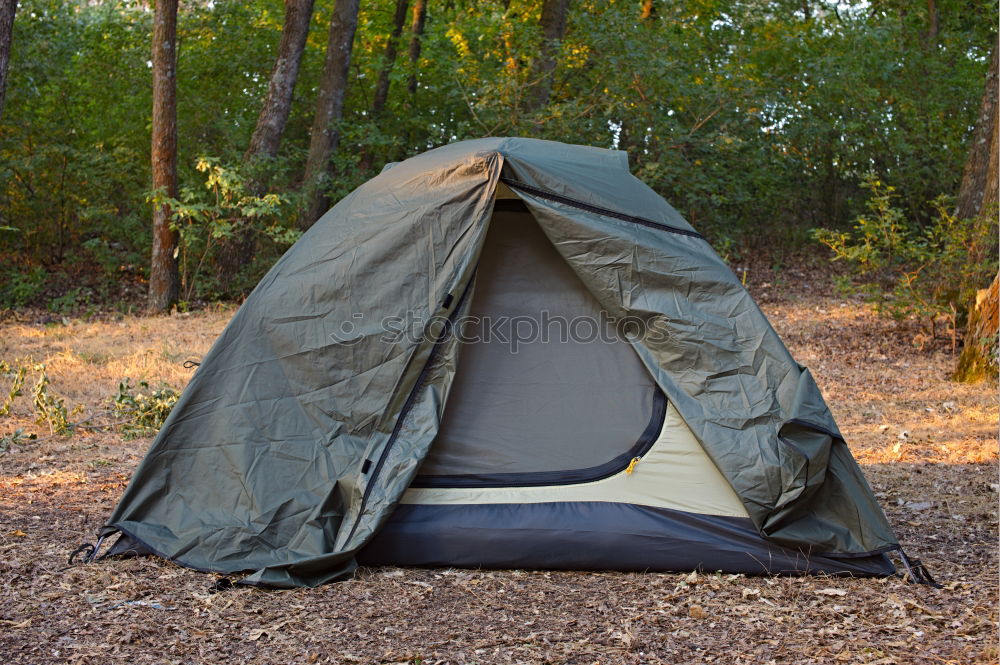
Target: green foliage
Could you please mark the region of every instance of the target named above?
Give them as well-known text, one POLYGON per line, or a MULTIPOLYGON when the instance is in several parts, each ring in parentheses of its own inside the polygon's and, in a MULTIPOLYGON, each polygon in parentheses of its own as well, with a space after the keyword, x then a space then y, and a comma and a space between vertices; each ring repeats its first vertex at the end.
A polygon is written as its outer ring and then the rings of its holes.
MULTIPOLYGON (((841 232, 815 228, 812 236, 832 250, 835 259, 849 263, 856 271, 857 280, 845 280, 842 285, 861 290, 880 310, 899 318, 914 315, 932 320, 941 315, 964 317, 963 307, 972 301, 975 290, 988 283, 997 270, 997 218, 995 214, 967 220, 957 218, 949 212, 944 198, 940 197, 933 202, 935 216, 929 226, 921 227, 909 220, 904 212, 895 205, 895 189, 870 173, 863 185, 872 192, 867 203, 867 213, 858 217, 851 231, 841 232)), ((960 323, 960 319, 951 321, 954 326, 960 323)))
POLYGON ((0 371, 4 376, 12 379, 8 393, 0 407, 0 416, 7 416, 9 413, 15 399, 23 394, 21 391, 23 387, 28 368, 23 365, 18 365, 13 368, 5 361, 0 361, 0 371))
POLYGON ((30 303, 38 296, 45 286, 46 272, 41 266, 30 269, 24 272, 14 271, 4 271, 4 284, 0 289, 0 307, 12 308, 21 307, 30 303))
POLYGON ((49 301, 48 306, 49 310, 56 313, 67 314, 81 306, 87 304, 90 300, 92 293, 90 289, 85 287, 78 287, 69 290, 64 294, 49 301))
POLYGON ((236 169, 223 166, 213 159, 202 157, 197 162, 197 170, 205 174, 204 188, 183 187, 179 200, 154 194, 150 199, 156 204, 166 204, 172 211, 171 228, 178 232, 180 240, 178 251, 184 301, 190 301, 194 295, 200 295, 196 290, 205 276, 206 261, 220 240, 232 238, 244 228, 268 238, 277 245, 289 246, 302 234, 296 229, 283 225, 281 214, 289 198, 270 193, 259 196, 252 194, 246 178, 236 169))
POLYGON ((40 363, 31 365, 19 363, 13 366, 4 361, 0 361, 0 374, 11 378, 11 384, 0 408, 0 416, 5 416, 9 414, 15 400, 23 394, 22 389, 29 372, 37 373, 37 379, 31 391, 32 404, 36 417, 36 422, 48 424, 51 434, 72 435, 74 426, 68 420, 69 416, 63 399, 53 394, 50 388, 50 382, 45 365, 40 363))
POLYGON ((32 433, 25 433, 24 428, 17 428, 12 434, 0 436, 0 453, 6 452, 11 445, 23 445, 28 441, 36 440, 38 438, 36 434, 32 433))
POLYGON ((69 422, 66 408, 63 399, 56 396, 49 390, 50 382, 44 364, 35 364, 34 369, 39 375, 32 392, 33 403, 36 414, 36 419, 39 424, 45 423, 49 426, 50 434, 71 435, 74 427, 69 422))
POLYGON ((128 377, 119 382, 118 392, 113 399, 114 414, 125 421, 119 426, 126 439, 152 435, 160 429, 181 394, 165 385, 153 391, 147 381, 139 381, 138 388, 141 392, 136 392, 128 377))
MULTIPOLYGON (((633 171, 732 256, 749 245, 802 245, 810 228, 846 229, 865 209, 864 173, 873 171, 896 191, 893 205, 905 216, 907 231, 920 234, 940 221, 928 201, 956 191, 982 91, 987 56, 995 34, 997 3, 978 0, 936 0, 941 26, 932 40, 925 3, 724 0, 659 1, 655 18, 640 22, 638 2, 583 0, 570 3, 567 33, 558 47, 550 101, 538 110, 527 105, 541 43, 540 0, 429 3, 420 59, 414 66, 407 58, 408 24, 392 74, 388 104, 378 119, 371 117, 372 96, 391 29, 394 0, 362 2, 337 155, 327 191, 335 202, 391 162, 452 141, 489 135, 520 135, 627 150, 633 171), (367 173, 358 167, 362 153, 374 159, 367 173), (420 81, 415 96, 407 88, 411 74, 420 81)), ((125 266, 145 266, 149 255, 150 14, 147 3, 134 0, 21 0, 15 24, 7 97, 0 129, 0 257, 12 256, 22 276, 0 278, 0 306, 22 306, 40 295, 42 279, 31 269, 78 261, 103 273, 106 285, 120 279, 125 266)), ((290 218, 302 174, 333 4, 318 2, 279 156, 248 168, 241 165, 276 55, 283 17, 282 0, 221 0, 180 4, 178 82, 179 205, 190 213, 174 219, 184 237, 185 301, 219 295, 208 270, 220 241, 249 220, 260 252, 246 279, 258 277, 295 237, 290 218), (245 217, 235 201, 248 195, 282 197, 245 217), (207 177, 234 191, 229 201, 199 186, 207 177), (211 169, 199 171, 200 155, 215 155, 211 169)), ((103 287, 88 283, 100 299, 103 287)))

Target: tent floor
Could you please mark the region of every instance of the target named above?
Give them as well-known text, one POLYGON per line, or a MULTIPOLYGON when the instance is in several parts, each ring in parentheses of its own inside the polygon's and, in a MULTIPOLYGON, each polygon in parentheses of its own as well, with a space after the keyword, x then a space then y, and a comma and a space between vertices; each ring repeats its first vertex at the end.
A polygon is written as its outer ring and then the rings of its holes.
POLYGON ((668 509, 609 502, 557 502, 526 504, 443 505, 399 504, 385 526, 357 556, 360 564, 377 565, 641 571, 716 571, 751 574, 825 574, 872 576, 883 576, 895 573, 895 567, 884 554, 847 558, 833 558, 806 554, 767 543, 753 527, 749 519, 695 514, 668 509))

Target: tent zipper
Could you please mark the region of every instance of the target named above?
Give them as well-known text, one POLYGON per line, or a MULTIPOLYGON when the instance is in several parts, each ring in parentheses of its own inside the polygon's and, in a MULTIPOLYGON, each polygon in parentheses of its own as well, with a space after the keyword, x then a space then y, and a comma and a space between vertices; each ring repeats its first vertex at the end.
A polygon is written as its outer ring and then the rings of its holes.
POLYGON ((512 188, 520 190, 535 196, 574 207, 582 210, 644 226, 681 235, 702 239, 702 235, 695 231, 676 227, 652 220, 616 211, 573 199, 569 197, 525 184, 510 178, 501 177, 500 181, 512 188))
MULTIPOLYGON (((418 376, 414 385, 405 401, 388 440, 385 445, 373 469, 366 485, 356 519, 345 542, 350 541, 357 529, 362 517, 377 479, 392 447, 398 437, 405 419, 425 382, 427 374, 441 346, 451 332, 455 316, 460 311, 473 282, 471 277, 448 318, 443 330, 437 337, 425 363, 418 376)), ((443 305, 445 309, 452 303, 450 292, 443 305)))

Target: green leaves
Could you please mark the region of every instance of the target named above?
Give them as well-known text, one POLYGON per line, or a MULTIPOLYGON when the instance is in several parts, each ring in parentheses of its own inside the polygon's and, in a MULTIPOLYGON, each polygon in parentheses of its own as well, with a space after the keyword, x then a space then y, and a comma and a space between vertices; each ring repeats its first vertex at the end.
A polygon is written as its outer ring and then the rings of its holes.
POLYGON ((923 228, 896 206, 895 189, 870 173, 863 184, 871 193, 866 205, 867 213, 857 217, 852 231, 812 230, 812 237, 832 249, 834 260, 846 261, 855 268, 860 290, 881 310, 898 318, 914 315, 932 320, 942 315, 950 318, 953 326, 959 323, 955 314, 963 315, 976 289, 990 280, 997 270, 997 221, 995 213, 969 220, 956 218, 950 211, 947 197, 938 197, 931 206, 935 215, 931 224, 923 228))
POLYGON ((167 205, 171 212, 171 229, 179 234, 178 254, 185 301, 190 301, 208 278, 207 259, 220 242, 248 229, 282 246, 290 245, 301 235, 290 223, 290 215, 286 214, 290 198, 272 193, 257 195, 252 192, 253 185, 238 167, 225 166, 216 159, 203 156, 196 161, 196 170, 204 175, 203 187, 182 186, 179 198, 165 197, 162 192, 151 192, 147 199, 155 205, 167 205))
MULTIPOLYGON (((335 202, 378 172, 382 165, 448 142, 487 135, 520 135, 627 150, 633 171, 713 239, 736 245, 800 242, 805 228, 846 229, 866 208, 860 182, 869 170, 896 189, 894 206, 920 229, 934 225, 937 213, 927 202, 956 190, 987 67, 984 59, 997 18, 996 3, 962 0, 938 2, 940 29, 934 43, 927 41, 927 10, 808 2, 782 2, 702 0, 657 4, 656 16, 640 21, 640 2, 571 2, 566 34, 558 47, 550 102, 529 112, 525 103, 540 45, 540 0, 430 4, 419 59, 411 65, 405 47, 399 51, 386 107, 376 120, 369 115, 391 25, 394 0, 363 2, 334 173, 325 189, 335 202), (407 86, 411 73, 420 83, 414 95, 407 86), (362 154, 372 163, 359 169, 362 154)), ((16 20, 7 100, 0 130, 0 252, 17 253, 29 265, 60 263, 74 256, 95 262, 114 280, 121 264, 142 264, 149 250, 149 13, 141 3, 22 0, 16 20)), ((266 247, 252 271, 258 277, 296 235, 286 214, 299 190, 332 6, 318 3, 279 157, 239 169, 274 63, 283 11, 281 0, 239 2, 182 3, 179 19, 178 134, 181 192, 172 203, 176 227, 184 238, 191 298, 214 293, 205 281, 217 247, 248 223, 266 247), (266 192, 249 186, 256 181, 269 183, 266 192)))
POLYGON ((131 383, 130 379, 126 377, 119 384, 118 391, 112 401, 114 414, 125 421, 118 426, 126 439, 153 435, 160 429, 181 394, 165 385, 153 390, 147 381, 140 381, 137 386, 140 392, 136 392, 131 383))

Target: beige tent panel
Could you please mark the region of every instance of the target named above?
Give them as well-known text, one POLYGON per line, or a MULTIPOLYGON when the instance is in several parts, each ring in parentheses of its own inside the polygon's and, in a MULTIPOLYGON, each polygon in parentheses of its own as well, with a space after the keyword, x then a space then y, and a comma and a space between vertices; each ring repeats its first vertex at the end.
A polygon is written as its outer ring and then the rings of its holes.
POLYGON ((411 488, 402 495, 401 504, 473 504, 569 502, 593 501, 614 502, 665 508, 701 514, 738 517, 748 516, 740 500, 705 452, 673 406, 669 403, 660 436, 629 474, 624 470, 605 479, 580 484, 527 487, 495 488, 411 488))

